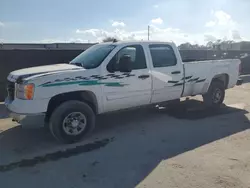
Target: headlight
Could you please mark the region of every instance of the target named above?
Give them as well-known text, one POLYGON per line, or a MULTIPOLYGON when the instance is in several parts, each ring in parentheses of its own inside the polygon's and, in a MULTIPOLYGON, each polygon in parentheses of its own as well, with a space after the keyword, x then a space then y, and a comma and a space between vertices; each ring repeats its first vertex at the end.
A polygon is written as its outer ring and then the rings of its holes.
POLYGON ((34 88, 35 88, 34 84, 17 84, 16 87, 16 97, 20 99, 27 100, 32 100, 34 95, 34 88))

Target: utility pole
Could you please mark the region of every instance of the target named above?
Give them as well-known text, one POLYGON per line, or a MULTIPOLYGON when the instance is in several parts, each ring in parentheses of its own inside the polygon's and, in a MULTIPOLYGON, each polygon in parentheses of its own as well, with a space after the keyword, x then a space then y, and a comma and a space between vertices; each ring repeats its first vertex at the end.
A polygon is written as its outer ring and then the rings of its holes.
POLYGON ((150 26, 148 24, 148 40, 150 40, 150 26))

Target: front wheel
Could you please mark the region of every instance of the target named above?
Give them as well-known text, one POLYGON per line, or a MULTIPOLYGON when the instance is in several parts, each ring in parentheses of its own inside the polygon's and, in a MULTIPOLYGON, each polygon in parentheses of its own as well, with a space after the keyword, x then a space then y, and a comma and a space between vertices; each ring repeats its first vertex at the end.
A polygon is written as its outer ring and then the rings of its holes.
POLYGON ((52 114, 50 119, 49 126, 51 132, 54 137, 61 142, 70 144, 78 141, 84 137, 85 135, 93 130, 95 126, 95 115, 92 109, 86 103, 78 101, 68 101, 63 103, 58 107, 56 108, 52 114))
POLYGON ((214 108, 218 108, 223 103, 225 96, 225 87, 223 82, 219 81, 213 81, 210 86, 207 93, 203 95, 203 100, 206 106, 214 108))

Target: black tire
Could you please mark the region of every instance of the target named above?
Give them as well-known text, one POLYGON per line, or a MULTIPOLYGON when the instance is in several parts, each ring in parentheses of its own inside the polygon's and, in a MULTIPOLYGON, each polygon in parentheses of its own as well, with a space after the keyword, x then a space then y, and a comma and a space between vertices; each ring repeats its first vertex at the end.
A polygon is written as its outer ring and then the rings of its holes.
POLYGON ((59 141, 63 143, 70 144, 78 141, 88 134, 94 129, 95 125, 95 115, 91 107, 85 103, 79 101, 75 101, 71 100, 73 101, 68 101, 63 103, 54 110, 51 116, 49 124, 50 131, 53 136, 59 141), (86 125, 82 132, 77 135, 71 135, 67 134, 67 133, 63 127, 63 123, 65 118, 70 114, 75 112, 79 112, 83 114, 86 118, 86 125))
POLYGON ((218 80, 213 80, 209 88, 207 93, 203 95, 203 100, 205 104, 207 107, 216 108, 220 107, 224 100, 225 96, 225 87, 223 82, 218 80))
POLYGON ((45 121, 44 124, 44 126, 43 127, 46 132, 49 131, 50 131, 49 122, 45 121))

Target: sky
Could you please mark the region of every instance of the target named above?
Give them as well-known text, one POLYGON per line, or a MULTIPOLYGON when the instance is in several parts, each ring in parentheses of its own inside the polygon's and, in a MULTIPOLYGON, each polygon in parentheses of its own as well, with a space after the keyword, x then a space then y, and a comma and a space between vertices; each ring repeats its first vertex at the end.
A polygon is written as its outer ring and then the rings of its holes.
POLYGON ((208 1, 202 0, 127 0, 125 1, 117 0, 36 0, 0 0, 0 42, 21 43, 42 43, 65 42, 100 42, 106 37, 115 37, 121 40, 147 40, 147 27, 150 26, 150 40, 165 41, 172 41, 178 44, 188 42, 195 44, 205 44, 209 41, 224 40, 232 40, 237 41, 246 40, 250 40, 250 0, 212 0, 208 1))

